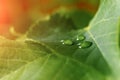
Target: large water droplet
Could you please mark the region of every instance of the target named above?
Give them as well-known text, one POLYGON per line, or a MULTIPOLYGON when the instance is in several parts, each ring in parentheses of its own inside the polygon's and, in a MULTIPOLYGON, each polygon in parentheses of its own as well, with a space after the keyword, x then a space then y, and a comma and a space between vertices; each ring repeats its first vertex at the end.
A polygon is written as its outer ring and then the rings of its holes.
POLYGON ((67 45, 73 45, 73 41, 71 40, 62 40, 59 42, 62 42, 62 44, 67 45))
POLYGON ((93 43, 89 41, 84 41, 78 44, 79 46, 79 48, 90 48, 88 47, 92 46, 93 43))

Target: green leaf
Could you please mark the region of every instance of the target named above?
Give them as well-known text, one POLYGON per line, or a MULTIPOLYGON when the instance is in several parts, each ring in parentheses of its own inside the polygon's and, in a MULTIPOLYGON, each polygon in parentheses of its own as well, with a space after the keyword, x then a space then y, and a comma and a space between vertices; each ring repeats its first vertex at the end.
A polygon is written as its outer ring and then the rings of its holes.
POLYGON ((92 21, 89 26, 89 29, 87 30, 89 35, 93 38, 94 42, 98 45, 97 46, 101 52, 101 53, 113 71, 115 75, 115 76, 119 77, 120 63, 119 64, 120 60, 119 56, 120 52, 118 44, 119 46, 119 20, 120 16, 119 12, 120 8, 119 5, 120 1, 118 0, 103 0, 102 2, 101 0, 101 5, 102 5, 99 10, 98 13, 92 21), (105 4, 106 3, 108 4, 105 4))
POLYGON ((88 79, 95 80, 97 78, 99 79, 97 80, 101 80, 105 79, 100 76, 102 75, 98 75, 99 73, 98 72, 93 69, 89 67, 86 67, 86 65, 80 63, 68 58, 61 56, 48 55, 49 56, 43 57, 45 58, 40 58, 25 66, 15 72, 10 75, 9 75, 2 79, 3 80, 9 80, 7 79, 12 80, 72 80, 74 79, 79 80, 81 77, 81 80, 90 80, 88 79), (94 73, 98 73, 98 74, 94 75, 94 73))
MULTIPOLYGON (((39 58, 45 54, 47 53, 43 51, 45 51, 46 50, 42 50, 42 46, 40 47, 41 49, 41 51, 34 50, 34 51, 29 48, 30 47, 32 47, 34 46, 30 45, 32 46, 29 45, 29 47, 28 46, 28 45, 21 41, 14 41, 2 38, 0 38, 0 78, 16 70, 17 69, 18 69, 22 66, 23 66, 36 59, 39 58), (44 54, 39 54, 42 53, 44 54)), ((31 48, 33 49, 35 48, 31 48)))
POLYGON ((63 15, 56 14, 51 16, 49 20, 44 21, 40 21, 31 27, 27 34, 26 35, 27 37, 23 39, 18 39, 18 41, 11 41, 3 39, 1 39, 0 46, 1 51, 0 53, 0 57, 7 61, 10 65, 4 64, 6 65, 0 65, 2 67, 1 70, 7 70, 3 72, 1 72, 2 77, 0 80, 97 80, 119 80, 120 71, 119 44, 119 21, 120 13, 119 15, 120 7, 119 8, 120 1, 118 0, 101 0, 100 8, 99 9, 97 13, 93 19, 90 23, 88 27, 83 30, 76 28, 76 26, 74 22, 71 17, 67 17, 63 15), (92 46, 89 47, 85 49, 80 49, 77 44, 76 39, 78 35, 84 35, 85 37, 85 41, 89 41, 92 42, 92 46), (60 40, 70 40, 74 42, 74 45, 63 45, 60 40), (21 61, 25 61, 27 63, 21 63, 21 61), (17 63, 16 65, 14 62, 11 61, 16 61, 17 63))

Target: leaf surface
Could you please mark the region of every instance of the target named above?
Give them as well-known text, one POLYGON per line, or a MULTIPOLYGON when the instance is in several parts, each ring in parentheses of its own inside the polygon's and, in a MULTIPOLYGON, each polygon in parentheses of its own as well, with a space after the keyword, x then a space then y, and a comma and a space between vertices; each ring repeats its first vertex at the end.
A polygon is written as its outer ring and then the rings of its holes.
MULTIPOLYGON (((2 42, 1 43, 1 50, 0 54, 2 55, 6 53, 14 53, 12 57, 16 55, 15 60, 15 61, 19 60, 18 58, 23 61, 25 56, 25 61, 27 61, 27 63, 23 64, 19 63, 20 66, 16 67, 16 65, 12 65, 13 68, 14 66, 14 70, 10 69, 5 71, 7 73, 6 71, 11 71, 11 73, 7 75, 0 79, 1 80, 97 80, 119 80, 120 62, 119 53, 119 19, 120 13, 119 15, 120 7, 119 8, 120 1, 118 0, 101 0, 100 8, 95 16, 88 26, 87 28, 81 30, 81 29, 76 28, 74 21, 72 21, 71 17, 62 16, 58 14, 52 15, 49 20, 45 21, 40 21, 36 23, 36 24, 32 26, 26 35, 27 37, 19 42, 17 44, 17 41, 13 42, 8 41, 2 42), (71 40, 75 42, 78 35, 83 35, 86 37, 85 41, 90 41, 94 44, 90 47, 85 49, 80 49, 77 44, 71 46, 63 45, 60 40, 67 40, 67 39, 71 40), (5 51, 5 49, 10 49, 9 52, 5 51), (8 44, 6 45, 6 42, 9 42, 9 46, 8 44), (28 56, 30 55, 30 60, 29 60, 28 56), (7 48, 4 48, 5 45, 7 48), (13 45, 13 47, 10 46, 13 45)), ((14 63, 9 61, 14 60, 14 58, 8 58, 10 65, 14 63)), ((6 56, 10 56, 10 54, 9 55, 6 56)), ((6 57, 5 60, 6 62, 6 57)))

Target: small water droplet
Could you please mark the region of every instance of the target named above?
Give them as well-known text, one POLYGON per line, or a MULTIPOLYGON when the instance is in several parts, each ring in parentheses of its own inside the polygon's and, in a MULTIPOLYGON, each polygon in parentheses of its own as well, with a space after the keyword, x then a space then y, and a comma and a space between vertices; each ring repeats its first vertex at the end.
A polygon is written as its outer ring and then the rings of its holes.
POLYGON ((62 40, 59 42, 62 42, 62 44, 67 45, 73 45, 73 41, 71 40, 62 40))
POLYGON ((80 41, 81 41, 85 40, 85 36, 84 35, 80 35, 76 37, 78 38, 75 40, 80 41))
POLYGON ((83 41, 85 42, 81 42, 79 46, 79 48, 90 48, 88 47, 92 46, 93 43, 89 41, 83 41))

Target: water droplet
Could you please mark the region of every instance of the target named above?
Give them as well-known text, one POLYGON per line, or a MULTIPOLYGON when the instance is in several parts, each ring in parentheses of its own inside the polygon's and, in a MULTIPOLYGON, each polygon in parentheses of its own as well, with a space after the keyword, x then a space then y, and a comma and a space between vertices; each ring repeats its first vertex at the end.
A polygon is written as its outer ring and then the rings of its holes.
POLYGON ((85 40, 85 36, 81 35, 77 36, 77 40, 76 38, 77 41, 81 41, 85 40))
POLYGON ((81 42, 79 46, 79 48, 90 48, 88 47, 92 46, 93 43, 89 41, 83 41, 85 42, 81 42))
POLYGON ((77 36, 75 43, 75 44, 80 45, 82 41, 83 42, 85 40, 85 36, 84 35, 81 35, 77 36))
POLYGON ((73 45, 73 41, 71 40, 62 40, 59 42, 62 42, 62 44, 67 45, 73 45))

